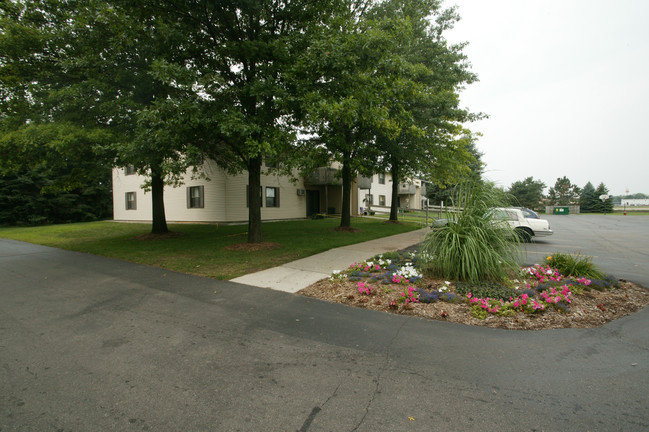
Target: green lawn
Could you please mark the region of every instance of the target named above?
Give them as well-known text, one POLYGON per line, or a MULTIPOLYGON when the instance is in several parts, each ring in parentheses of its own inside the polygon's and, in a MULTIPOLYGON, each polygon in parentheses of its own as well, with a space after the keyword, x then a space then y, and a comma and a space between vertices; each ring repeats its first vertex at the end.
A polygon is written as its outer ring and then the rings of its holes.
POLYGON ((137 237, 150 233, 150 224, 117 223, 108 221, 36 227, 0 228, 0 237, 71 250, 112 257, 138 263, 156 266, 176 271, 221 279, 229 279, 252 272, 276 266, 337 247, 410 231, 420 227, 415 224, 385 224, 381 220, 366 218, 354 218, 351 226, 361 231, 347 232, 333 230, 340 224, 339 219, 304 220, 263 223, 264 241, 277 243, 281 246, 275 249, 249 252, 225 250, 226 246, 247 241, 247 225, 223 226, 196 224, 185 224, 169 225, 170 230, 180 234, 175 237, 160 239, 142 239, 137 237))

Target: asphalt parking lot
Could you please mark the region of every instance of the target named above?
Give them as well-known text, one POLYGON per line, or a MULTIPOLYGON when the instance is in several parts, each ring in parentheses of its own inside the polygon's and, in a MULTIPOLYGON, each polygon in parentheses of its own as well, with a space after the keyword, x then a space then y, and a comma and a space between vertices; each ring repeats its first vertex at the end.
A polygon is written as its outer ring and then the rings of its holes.
POLYGON ((564 252, 592 256, 594 262, 604 270, 614 275, 640 284, 649 288, 649 216, 577 215, 545 215, 541 217, 548 220, 554 232, 553 236, 536 238, 533 243, 524 245, 526 251, 525 261, 529 264, 541 262, 549 255, 554 252, 564 252))
MULTIPOLYGON (((644 431, 649 429, 649 331, 649 309, 598 328, 539 331, 510 331, 465 326, 357 309, 272 290, 190 276, 121 261, 0 239, 0 432, 11 431, 443 431, 644 431)), ((527 256, 537 258, 556 250, 589 254, 608 271, 631 280, 647 281, 646 218, 558 216, 549 218, 556 235, 527 246, 527 256)))

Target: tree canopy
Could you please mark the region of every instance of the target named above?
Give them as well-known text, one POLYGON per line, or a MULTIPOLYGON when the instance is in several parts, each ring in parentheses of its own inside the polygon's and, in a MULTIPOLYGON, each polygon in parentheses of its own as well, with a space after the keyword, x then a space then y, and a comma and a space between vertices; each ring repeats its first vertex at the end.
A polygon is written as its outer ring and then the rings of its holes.
POLYGON ((342 164, 343 206, 341 226, 349 226, 351 179, 358 173, 369 175, 378 172, 391 171, 393 184, 391 219, 397 220, 396 201, 400 182, 414 176, 437 180, 449 180, 460 175, 472 159, 465 137, 469 132, 460 125, 476 118, 466 110, 459 108, 458 92, 462 85, 475 81, 475 76, 470 73, 460 46, 448 45, 442 34, 457 18, 452 10, 442 10, 440 2, 423 0, 410 2, 390 1, 373 3, 352 1, 341 31, 326 32, 307 54, 308 69, 316 73, 306 99, 307 129, 313 136, 312 143, 325 149, 329 157, 342 164), (360 3, 372 5, 368 8, 358 8, 360 3), (358 16, 353 13, 359 10, 364 12, 358 16))
POLYGON ((510 196, 510 202, 512 205, 526 207, 532 209, 538 209, 542 201, 543 195, 543 191, 546 186, 542 181, 534 180, 533 177, 527 177, 526 179, 512 183, 508 192, 510 196))
POLYGON ((548 198, 553 205, 568 205, 577 203, 581 191, 577 185, 572 184, 568 178, 564 176, 565 177, 558 178, 554 186, 549 189, 548 198))
POLYGON ((249 242, 261 242, 261 163, 283 161, 286 170, 305 165, 303 160, 338 161, 342 164, 343 198, 341 226, 350 226, 350 186, 355 175, 391 171, 396 187, 400 180, 415 176, 442 183, 462 177, 472 160, 470 132, 461 125, 478 117, 459 107, 458 91, 474 79, 460 45, 450 45, 443 36, 458 18, 453 9, 443 9, 439 0, 396 1, 356 0, 317 2, 306 0, 250 0, 245 2, 118 0, 51 2, 44 0, 21 0, 1 3, 0 64, 0 169, 17 173, 46 162, 62 189, 80 186, 107 168, 133 165, 139 174, 147 176, 153 199, 152 232, 167 232, 163 193, 165 184, 176 184, 188 170, 209 157, 229 173, 248 172, 249 242), (298 130, 308 135, 299 147, 298 130), (310 158, 319 152, 324 159, 310 158))

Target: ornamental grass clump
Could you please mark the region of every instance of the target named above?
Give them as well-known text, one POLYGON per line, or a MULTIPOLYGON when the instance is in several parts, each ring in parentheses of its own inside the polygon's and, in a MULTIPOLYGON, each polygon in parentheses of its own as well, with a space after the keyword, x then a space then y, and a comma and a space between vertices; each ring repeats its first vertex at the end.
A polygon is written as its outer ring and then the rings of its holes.
POLYGON ((425 272, 431 276, 460 281, 476 282, 483 281, 505 282, 518 270, 519 262, 518 237, 508 223, 497 223, 490 217, 491 209, 505 205, 501 192, 491 185, 480 183, 466 183, 457 188, 452 200, 452 208, 462 210, 456 212, 446 211, 446 224, 435 228, 427 235, 422 244, 422 257, 426 257, 426 262, 421 262, 425 272))
POLYGON ((606 275, 596 267, 592 262, 592 257, 584 256, 579 254, 575 255, 557 252, 547 258, 547 264, 553 268, 557 269, 559 273, 566 277, 585 277, 589 279, 603 279, 606 275))

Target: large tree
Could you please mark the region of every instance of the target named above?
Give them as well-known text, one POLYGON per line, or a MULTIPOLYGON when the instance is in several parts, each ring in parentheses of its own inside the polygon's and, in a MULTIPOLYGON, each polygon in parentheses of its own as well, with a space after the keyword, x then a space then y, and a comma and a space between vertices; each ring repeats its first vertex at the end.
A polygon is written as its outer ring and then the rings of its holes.
POLYGON ((613 199, 609 195, 609 190, 602 181, 595 190, 595 196, 597 197, 597 201, 594 204, 594 211, 600 213, 609 213, 613 211, 613 199))
POLYGON ((388 127, 377 130, 377 141, 383 157, 379 159, 381 168, 390 169, 393 182, 393 188, 390 219, 397 220, 398 184, 415 176, 438 183, 458 181, 468 170, 468 166, 473 160, 468 146, 472 139, 469 131, 463 128, 461 124, 479 117, 459 107, 459 91, 463 85, 475 81, 475 75, 469 71, 462 51, 463 45, 449 45, 444 37, 444 31, 452 27, 458 17, 453 9, 442 9, 439 1, 421 0, 406 3, 397 0, 380 3, 372 15, 377 26, 389 35, 391 49, 386 50, 385 64, 377 68, 390 84, 392 95, 384 100, 389 116, 388 127))
POLYGON ((84 0, 63 3, 37 0, 3 3, 2 20, 8 26, 2 40, 3 52, 0 75, 4 102, 9 108, 1 126, 4 132, 0 145, 5 167, 16 169, 30 167, 43 162, 74 167, 61 187, 70 187, 84 182, 93 171, 131 164, 141 173, 148 176, 153 200, 152 231, 159 234, 167 231, 164 208, 163 192, 165 181, 178 178, 195 161, 188 157, 197 154, 188 150, 188 141, 177 138, 178 110, 169 110, 169 100, 184 89, 160 78, 159 63, 182 62, 185 40, 173 23, 167 23, 132 8, 132 3, 84 0), (22 43, 23 35, 28 35, 30 43, 22 43))
POLYGON ((533 179, 533 177, 527 177, 526 179, 512 183, 509 189, 508 193, 510 197, 509 201, 513 205, 525 207, 532 209, 537 209, 540 205, 543 198, 543 191, 546 186, 542 181, 533 179))
POLYGON ((396 220, 398 188, 401 181, 414 176, 447 180, 462 171, 472 158, 461 137, 468 132, 461 127, 461 123, 475 118, 465 110, 459 108, 457 93, 461 85, 476 79, 467 69, 461 47, 447 45, 442 32, 451 26, 456 17, 452 11, 442 10, 438 1, 417 0, 412 2, 391 1, 374 3, 359 1, 349 3, 346 21, 336 27, 336 31, 321 39, 309 53, 307 65, 318 74, 307 100, 308 123, 316 145, 325 147, 331 158, 342 164, 343 202, 341 227, 350 226, 350 203, 351 179, 358 174, 391 171, 393 186, 391 219, 396 220))
POLYGON ((590 181, 588 182, 581 191, 579 199, 580 211, 582 213, 591 213, 596 211, 597 204, 598 198, 595 188, 590 181))
POLYGON ((243 2, 200 0, 190 2, 143 0, 144 10, 148 15, 157 17, 172 26, 180 26, 185 39, 184 49, 188 57, 184 62, 169 62, 163 66, 168 81, 193 92, 178 100, 188 108, 190 140, 221 167, 232 174, 248 171, 248 200, 249 206, 248 241, 254 243, 262 241, 260 186, 262 161, 275 161, 290 154, 295 135, 292 125, 299 114, 296 101, 299 97, 295 90, 300 86, 294 80, 293 67, 311 42, 314 29, 319 25, 325 25, 335 3, 300 0, 249 0, 243 2))
POLYGON ((548 195, 549 199, 553 205, 568 205, 577 203, 581 191, 577 185, 572 184, 566 176, 557 179, 554 186, 550 188, 548 195))

